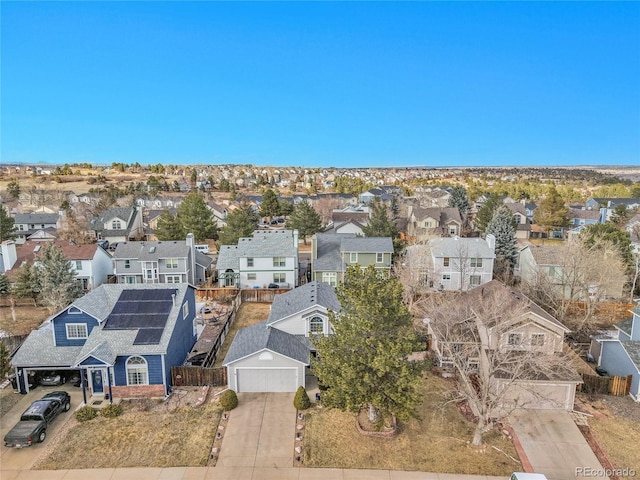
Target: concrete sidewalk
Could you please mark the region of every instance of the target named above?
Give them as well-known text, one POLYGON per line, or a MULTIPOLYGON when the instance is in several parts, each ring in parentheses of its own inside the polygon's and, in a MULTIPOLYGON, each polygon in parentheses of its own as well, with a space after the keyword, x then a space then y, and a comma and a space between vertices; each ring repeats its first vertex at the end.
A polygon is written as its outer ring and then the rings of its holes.
POLYGON ((324 469, 298 468, 248 467, 218 467, 184 467, 162 468, 127 468, 47 471, 25 470, 0 470, 0 479, 5 480, 507 480, 507 477, 499 477, 479 475, 468 475, 380 470, 324 469))

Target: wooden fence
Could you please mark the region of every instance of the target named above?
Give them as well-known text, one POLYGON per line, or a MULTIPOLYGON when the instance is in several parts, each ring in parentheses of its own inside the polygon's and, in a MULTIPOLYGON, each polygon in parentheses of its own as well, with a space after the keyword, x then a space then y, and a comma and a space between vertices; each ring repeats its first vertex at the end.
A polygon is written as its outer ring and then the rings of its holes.
POLYGON ((21 335, 19 336, 12 336, 4 337, 0 338, 0 342, 3 343, 10 357, 14 355, 17 350, 27 337, 29 335, 21 335))
POLYGON ((627 395, 630 391, 632 379, 632 375, 626 376, 604 376, 592 375, 583 373, 581 375, 584 383, 581 386, 581 390, 586 393, 608 394, 616 396, 620 396, 627 395))
POLYGON ((235 288, 199 288, 196 292, 197 301, 214 301, 222 303, 228 303, 238 296, 242 296, 242 301, 253 302, 272 303, 276 294, 286 293, 289 289, 265 289, 261 288, 251 289, 244 289, 240 290, 235 288))
POLYGON ((194 366, 177 366, 171 368, 172 384, 174 387, 187 386, 227 386, 227 371, 225 367, 213 368, 209 368, 194 366))

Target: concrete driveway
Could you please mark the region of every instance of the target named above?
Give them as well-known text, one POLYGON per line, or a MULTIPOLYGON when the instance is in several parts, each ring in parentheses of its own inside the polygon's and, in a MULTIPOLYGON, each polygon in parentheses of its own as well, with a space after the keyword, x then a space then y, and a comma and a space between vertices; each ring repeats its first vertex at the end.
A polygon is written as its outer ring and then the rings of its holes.
POLYGON ((281 468, 293 466, 294 443, 296 419, 296 411, 293 405, 294 393, 238 393, 239 404, 237 408, 230 412, 229 420, 224 435, 216 467, 274 467, 281 468))
POLYGON ((22 397, 18 403, 5 415, 0 418, 0 439, 17 423, 21 415, 33 401, 40 399, 49 392, 60 390, 68 391, 71 396, 71 408, 69 412, 61 413, 51 424, 47 430, 47 437, 42 444, 36 443, 29 447, 21 449, 6 448, 1 444, 0 449, 0 463, 3 469, 29 469, 33 466, 61 428, 72 417, 75 410, 82 402, 82 394, 80 389, 68 385, 53 387, 37 387, 25 395, 15 394, 22 397))
MULTIPOLYGON (((599 470, 603 468, 569 413, 564 411, 542 410, 515 411, 509 418, 510 423, 524 450, 535 472, 545 474, 549 480, 573 480, 590 475, 579 474, 579 468, 588 468, 592 471, 599 470)), ((604 479, 609 477, 601 476, 593 478, 604 479)))

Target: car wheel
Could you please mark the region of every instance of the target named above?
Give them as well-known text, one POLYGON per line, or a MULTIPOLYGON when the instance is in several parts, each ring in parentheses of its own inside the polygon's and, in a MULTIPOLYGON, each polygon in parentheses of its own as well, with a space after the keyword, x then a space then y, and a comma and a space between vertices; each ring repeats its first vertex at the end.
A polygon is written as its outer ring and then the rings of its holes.
POLYGON ((66 402, 64 406, 64 412, 69 411, 70 407, 70 402, 66 402))
POLYGON ((38 442, 41 443, 45 440, 46 436, 46 431, 44 430, 40 432, 38 436, 38 442))

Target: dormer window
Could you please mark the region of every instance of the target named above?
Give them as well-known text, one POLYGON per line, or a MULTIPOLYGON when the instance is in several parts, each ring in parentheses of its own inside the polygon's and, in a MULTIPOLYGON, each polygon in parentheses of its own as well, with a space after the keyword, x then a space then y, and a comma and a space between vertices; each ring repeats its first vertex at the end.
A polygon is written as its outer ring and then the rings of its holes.
POLYGON ((320 334, 324 333, 324 319, 321 317, 315 316, 310 319, 309 324, 309 329, 310 333, 315 334, 320 334))

